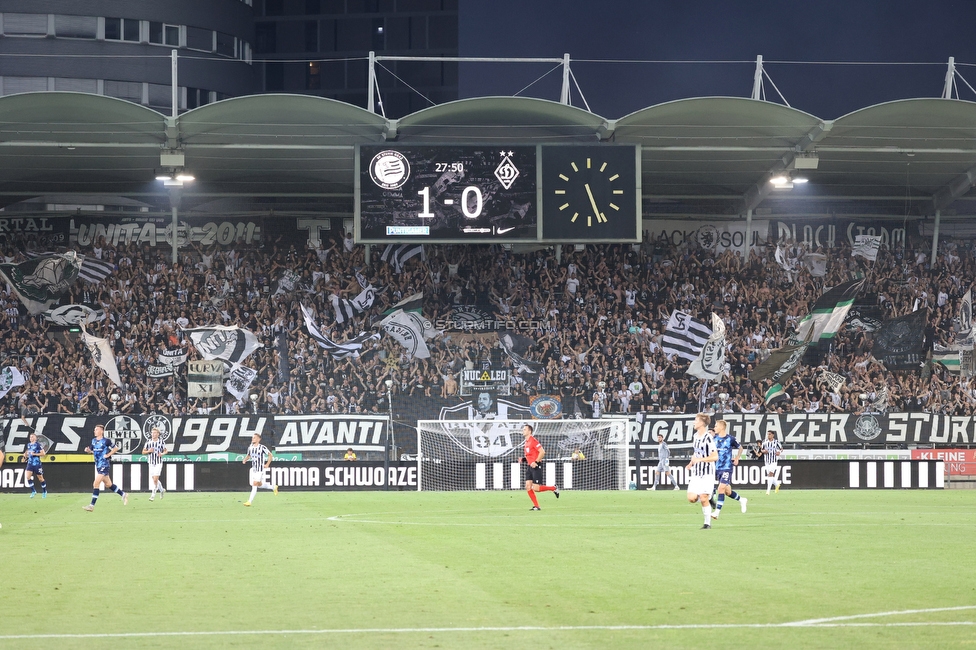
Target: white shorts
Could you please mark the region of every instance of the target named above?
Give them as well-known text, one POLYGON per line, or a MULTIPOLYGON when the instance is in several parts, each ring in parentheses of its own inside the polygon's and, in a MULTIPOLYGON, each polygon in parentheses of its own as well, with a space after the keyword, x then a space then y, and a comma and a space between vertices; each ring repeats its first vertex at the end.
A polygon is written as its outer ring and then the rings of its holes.
POLYGON ((262 484, 265 482, 265 470, 259 470, 249 469, 249 484, 253 486, 255 483, 262 484))
POLYGON ((712 474, 698 477, 694 476, 690 477, 686 493, 695 495, 706 494, 711 495, 715 484, 715 476, 712 474))
POLYGON ((775 476, 778 471, 778 463, 774 463, 770 464, 763 465, 764 474, 771 474, 775 476))
POLYGON ((150 477, 158 477, 162 475, 162 471, 163 465, 162 463, 158 464, 148 464, 148 471, 150 477))

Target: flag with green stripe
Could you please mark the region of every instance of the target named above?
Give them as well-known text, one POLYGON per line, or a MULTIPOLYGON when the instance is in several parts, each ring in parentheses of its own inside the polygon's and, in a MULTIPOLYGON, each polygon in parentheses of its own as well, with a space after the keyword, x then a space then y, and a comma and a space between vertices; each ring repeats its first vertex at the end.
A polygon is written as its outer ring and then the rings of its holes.
POLYGON ((831 340, 841 328, 852 305, 858 293, 864 285, 864 278, 850 281, 833 287, 823 294, 815 303, 812 311, 799 322, 796 332, 791 342, 795 344, 806 342, 815 344, 822 340, 831 340))

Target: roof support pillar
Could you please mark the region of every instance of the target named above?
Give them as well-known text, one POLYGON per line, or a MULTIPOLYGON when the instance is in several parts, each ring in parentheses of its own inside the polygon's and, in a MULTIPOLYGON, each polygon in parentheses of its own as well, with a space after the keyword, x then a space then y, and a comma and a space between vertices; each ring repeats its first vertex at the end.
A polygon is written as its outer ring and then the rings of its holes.
POLYGON ((376 74, 375 70, 376 60, 376 56, 374 51, 370 51, 368 57, 367 108, 368 112, 375 113, 374 90, 376 82, 376 74))
POLYGON ((748 208, 746 215, 746 223, 745 238, 743 256, 743 268, 748 264, 750 252, 751 252, 751 244, 752 224, 753 208, 748 208))
POLYGON ((171 91, 172 95, 171 99, 172 103, 171 112, 171 117, 176 118, 178 115, 179 100, 178 77, 178 54, 177 49, 174 48, 171 53, 171 91))
POLYGON ((560 97, 560 103, 566 105, 570 104, 570 53, 564 53, 562 67, 563 65, 562 76, 562 85, 560 97))
POLYGON ((951 99, 953 94, 953 90, 955 78, 955 68, 954 57, 949 57, 943 93, 942 96, 943 99, 951 99))
POLYGON ((182 188, 178 187, 172 187, 169 191, 170 204, 171 208, 171 230, 172 264, 175 266, 178 262, 178 249, 179 245, 178 232, 178 209, 182 196, 182 188))
POLYGON ((754 73, 754 83, 751 96, 752 100, 759 100, 763 99, 762 95, 763 85, 762 78, 763 80, 763 59, 762 55, 757 55, 755 72, 754 73))
POLYGON ((935 212, 935 219, 934 224, 931 257, 929 267, 930 269, 934 268, 936 262, 940 230, 941 214, 941 210, 937 209, 935 212))

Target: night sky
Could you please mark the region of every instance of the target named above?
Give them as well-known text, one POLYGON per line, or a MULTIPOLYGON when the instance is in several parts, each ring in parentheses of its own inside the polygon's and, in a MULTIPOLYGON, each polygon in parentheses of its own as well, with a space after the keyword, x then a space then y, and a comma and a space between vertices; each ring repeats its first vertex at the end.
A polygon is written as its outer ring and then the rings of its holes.
MULTIPOLYGON (((708 96, 750 96, 757 54, 764 56, 767 71, 791 106, 825 119, 833 119, 860 108, 895 99, 941 96, 948 57, 953 55, 968 83, 976 88, 976 0, 918 0, 782 0, 670 1, 572 0, 537 2, 533 0, 460 0, 460 56, 525 57, 559 57, 568 52, 574 60, 572 68, 592 112, 607 118, 618 118, 645 107, 682 98, 708 96), (931 64, 870 66, 787 64, 774 61, 888 62, 931 64), (578 60, 735 61, 741 63, 590 63, 578 60)), ((551 68, 552 64, 467 64, 461 65, 460 96, 513 95, 551 68)), ((562 72, 556 70, 521 95, 558 100, 562 72)), ((976 95, 959 81, 960 98, 976 102, 976 95)), ((767 98, 781 101, 768 81, 765 85, 767 98)), ((572 105, 584 106, 574 87, 572 105)))

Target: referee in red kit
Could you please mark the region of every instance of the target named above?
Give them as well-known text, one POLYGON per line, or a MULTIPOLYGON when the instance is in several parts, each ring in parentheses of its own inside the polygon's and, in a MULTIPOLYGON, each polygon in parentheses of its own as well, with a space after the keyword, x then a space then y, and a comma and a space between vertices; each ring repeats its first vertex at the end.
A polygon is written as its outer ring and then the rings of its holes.
POLYGON ((522 431, 524 442, 524 454, 521 460, 527 465, 526 470, 525 488, 533 504, 532 511, 539 511, 540 509, 535 492, 541 492, 552 491, 558 499, 560 493, 557 487, 543 485, 543 471, 541 462, 545 455, 545 451, 541 444, 533 435, 533 429, 532 425, 524 424, 522 431))

